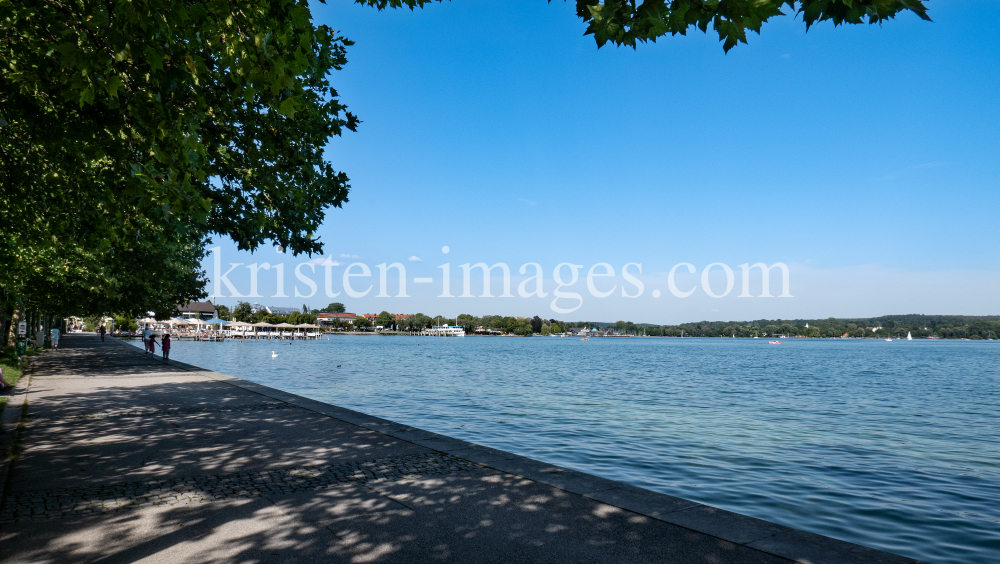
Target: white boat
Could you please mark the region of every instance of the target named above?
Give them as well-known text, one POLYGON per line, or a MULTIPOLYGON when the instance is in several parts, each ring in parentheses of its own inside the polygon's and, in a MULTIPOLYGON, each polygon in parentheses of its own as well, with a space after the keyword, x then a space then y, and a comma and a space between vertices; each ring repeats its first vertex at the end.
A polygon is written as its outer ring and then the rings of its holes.
POLYGON ((892 342, 892 339, 890 338, 886 338, 885 341, 890 342, 892 342))
POLYGON ((913 340, 912 337, 911 332, 908 331, 908 333, 906 339, 906 340, 910 341, 913 340))
POLYGON ((446 324, 439 326, 434 326, 421 332, 421 334, 429 336, 454 337, 465 337, 464 327, 460 326, 450 326, 446 324))

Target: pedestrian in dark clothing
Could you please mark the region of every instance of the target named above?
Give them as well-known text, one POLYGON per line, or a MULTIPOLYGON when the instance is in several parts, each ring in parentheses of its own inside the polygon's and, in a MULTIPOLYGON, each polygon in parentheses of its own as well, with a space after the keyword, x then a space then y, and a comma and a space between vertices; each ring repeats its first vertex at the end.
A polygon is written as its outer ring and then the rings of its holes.
POLYGON ((155 345, 156 347, 155 335, 151 335, 147 341, 148 351, 147 355, 155 355, 155 345))
POLYGON ((99 331, 102 343, 105 339, 106 329, 103 323, 100 327, 99 331))
POLYGON ((166 334, 163 338, 161 344, 163 360, 169 360, 170 345, 171 347, 170 335, 166 334))

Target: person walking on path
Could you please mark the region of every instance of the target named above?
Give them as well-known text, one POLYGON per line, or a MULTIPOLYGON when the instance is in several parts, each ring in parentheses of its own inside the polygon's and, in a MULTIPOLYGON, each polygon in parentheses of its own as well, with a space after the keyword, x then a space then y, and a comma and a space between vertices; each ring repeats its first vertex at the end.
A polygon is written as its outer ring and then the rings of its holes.
POLYGON ((58 349, 58 345, 60 336, 60 331, 57 325, 52 327, 50 334, 51 338, 52 348, 54 350, 58 349))
POLYGON ((156 347, 155 335, 151 335, 147 342, 148 346, 147 357, 151 356, 155 357, 155 345, 156 347))
POLYGON ((101 337, 101 341, 104 342, 105 338, 106 330, 105 326, 102 324, 99 329, 100 337, 101 337))
POLYGON ((149 347, 149 341, 153 335, 152 331, 148 327, 143 331, 142 336, 143 343, 148 357, 149 347))
POLYGON ((170 336, 169 334, 165 334, 162 339, 161 343, 162 353, 163 360, 169 360, 169 355, 171 343, 170 336))

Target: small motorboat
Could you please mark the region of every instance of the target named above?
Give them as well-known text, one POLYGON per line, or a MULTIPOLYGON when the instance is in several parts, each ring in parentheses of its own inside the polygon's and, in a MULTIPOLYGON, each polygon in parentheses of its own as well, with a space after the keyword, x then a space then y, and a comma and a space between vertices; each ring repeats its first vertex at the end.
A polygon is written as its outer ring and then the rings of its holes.
POLYGON ((589 338, 582 338, 579 340, 584 341, 589 341, 589 338))
POLYGON ((885 341, 890 342, 892 342, 893 339, 889 338, 886 338, 885 341))
POLYGON ((782 342, 780 341, 769 341, 769 344, 782 344, 782 342))

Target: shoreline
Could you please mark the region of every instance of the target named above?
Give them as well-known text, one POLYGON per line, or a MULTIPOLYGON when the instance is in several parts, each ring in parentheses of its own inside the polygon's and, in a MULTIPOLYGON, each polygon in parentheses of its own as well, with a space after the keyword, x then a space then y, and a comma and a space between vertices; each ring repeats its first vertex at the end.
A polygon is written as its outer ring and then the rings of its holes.
MULTIPOLYGON (((175 360, 162 361, 158 356, 157 361, 282 402, 376 432, 389 437, 462 459, 502 472, 606 504, 642 517, 664 522, 739 545, 793 561, 812 564, 848 564, 869 562, 917 564, 918 560, 877 549, 778 524, 559 466, 348 409, 175 360)), ((143 354, 140 349, 117 339, 111 340, 119 345, 128 347, 138 354, 143 354)))

